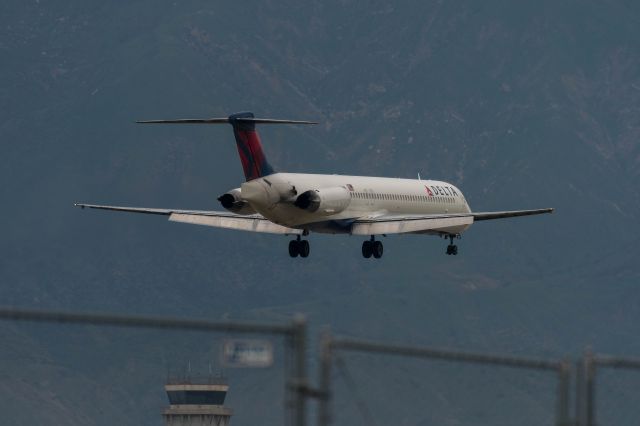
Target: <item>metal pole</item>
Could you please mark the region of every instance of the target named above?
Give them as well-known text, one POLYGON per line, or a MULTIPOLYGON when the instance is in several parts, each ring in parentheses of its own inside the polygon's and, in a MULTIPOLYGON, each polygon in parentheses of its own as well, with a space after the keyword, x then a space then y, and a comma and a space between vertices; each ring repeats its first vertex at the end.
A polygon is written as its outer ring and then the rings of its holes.
POLYGON ((565 359, 560 365, 558 371, 558 388, 557 392, 556 425, 559 426, 570 426, 569 409, 570 366, 569 361, 565 359))
POLYGON ((328 426, 331 420, 330 415, 331 370, 332 366, 332 339, 329 327, 325 328, 321 334, 320 351, 319 389, 321 394, 318 407, 318 426, 328 426))
POLYGON ((575 392, 575 412, 576 426, 584 426, 584 360, 576 361, 575 366, 576 387, 575 392))
POLYGON ((542 359, 511 356, 507 355, 476 353, 426 347, 389 344, 372 341, 342 338, 333 338, 331 347, 335 350, 343 350, 363 352, 381 353, 391 355, 418 358, 423 358, 444 360, 454 362, 485 364, 490 364, 514 368, 522 368, 538 370, 558 371, 561 362, 542 359))
POLYGON ((304 426, 306 419, 306 394, 308 383, 306 373, 306 318, 301 314, 297 314, 294 318, 292 327, 293 329, 293 335, 295 359, 294 361, 295 369, 294 374, 295 376, 292 381, 295 391, 295 403, 294 426, 304 426))
POLYGON ((585 398, 586 426, 596 426, 595 390, 595 364, 593 354, 590 348, 588 348, 585 353, 584 359, 585 389, 585 398))
POLYGON ((605 356, 599 355, 594 357, 594 363, 598 366, 613 368, 632 369, 640 369, 640 358, 619 357, 605 356))
POLYGON ((221 321, 168 317, 158 317, 112 314, 102 314, 87 312, 75 313, 71 312, 4 308, 0 308, 0 320, 13 320, 52 323, 62 323, 109 326, 136 328, 167 329, 185 330, 211 332, 242 333, 256 333, 288 335, 292 332, 292 327, 288 325, 267 325, 260 323, 221 321))

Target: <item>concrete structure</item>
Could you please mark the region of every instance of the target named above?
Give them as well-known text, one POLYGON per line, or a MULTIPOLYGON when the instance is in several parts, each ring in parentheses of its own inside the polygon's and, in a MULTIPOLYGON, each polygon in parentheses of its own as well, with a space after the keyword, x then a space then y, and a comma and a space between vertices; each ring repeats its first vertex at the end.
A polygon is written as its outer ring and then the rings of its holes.
POLYGON ((218 379, 206 379, 198 382, 190 380, 170 381, 165 387, 170 405, 163 413, 166 426, 228 426, 232 415, 232 410, 224 406, 224 402, 228 389, 228 383, 218 379))

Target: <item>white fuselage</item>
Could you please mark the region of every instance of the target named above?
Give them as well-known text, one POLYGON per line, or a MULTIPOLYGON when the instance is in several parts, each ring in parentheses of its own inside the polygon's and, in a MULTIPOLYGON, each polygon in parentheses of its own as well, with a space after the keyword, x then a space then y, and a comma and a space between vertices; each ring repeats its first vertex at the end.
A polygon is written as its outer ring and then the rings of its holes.
MULTIPOLYGON (((440 181, 374 177, 285 173, 277 173, 243 183, 241 189, 242 198, 248 202, 256 211, 272 222, 288 227, 328 233, 349 233, 349 226, 354 220, 364 218, 374 218, 378 216, 398 216, 470 213, 470 209, 461 191, 452 184, 440 181), (299 195, 311 190, 319 194, 323 201, 319 208, 314 211, 305 210, 294 204, 299 195)), ((453 233, 460 233, 469 226, 465 226, 447 231, 453 233)))

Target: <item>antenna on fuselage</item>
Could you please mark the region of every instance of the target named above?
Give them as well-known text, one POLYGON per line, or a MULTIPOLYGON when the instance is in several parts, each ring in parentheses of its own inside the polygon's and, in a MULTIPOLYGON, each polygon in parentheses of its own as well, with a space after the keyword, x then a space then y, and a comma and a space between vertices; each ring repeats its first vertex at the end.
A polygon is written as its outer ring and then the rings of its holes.
POLYGON ((421 181, 421 177, 419 171, 418 174, 418 180, 421 181))

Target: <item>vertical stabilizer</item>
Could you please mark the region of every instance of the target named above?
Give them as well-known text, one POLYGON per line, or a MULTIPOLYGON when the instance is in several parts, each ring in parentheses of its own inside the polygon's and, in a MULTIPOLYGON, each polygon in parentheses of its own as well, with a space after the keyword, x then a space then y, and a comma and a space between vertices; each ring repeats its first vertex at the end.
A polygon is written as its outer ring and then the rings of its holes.
POLYGON ((233 127, 234 134, 238 151, 243 168, 246 180, 249 181, 263 176, 267 176, 274 173, 274 170, 267 160, 264 154, 259 136, 255 128, 255 122, 250 119, 254 119, 254 114, 250 112, 243 112, 234 114, 228 117, 229 122, 233 127))

